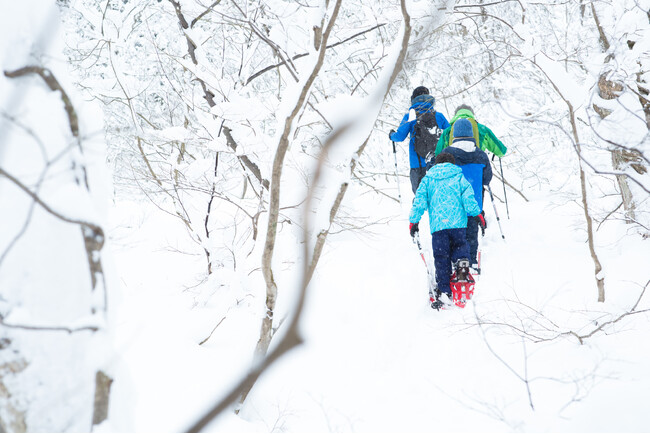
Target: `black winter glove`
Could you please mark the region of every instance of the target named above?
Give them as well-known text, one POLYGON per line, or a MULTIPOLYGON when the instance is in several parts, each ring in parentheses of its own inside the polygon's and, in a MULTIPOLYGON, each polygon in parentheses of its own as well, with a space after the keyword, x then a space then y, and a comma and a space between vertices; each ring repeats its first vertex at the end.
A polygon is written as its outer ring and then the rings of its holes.
POLYGON ((389 133, 389 138, 392 142, 392 137, 391 139, 392 134, 396 132, 394 129, 391 129, 389 133))
POLYGON ((414 237, 416 233, 419 233, 419 223, 410 223, 409 228, 411 237, 414 237))

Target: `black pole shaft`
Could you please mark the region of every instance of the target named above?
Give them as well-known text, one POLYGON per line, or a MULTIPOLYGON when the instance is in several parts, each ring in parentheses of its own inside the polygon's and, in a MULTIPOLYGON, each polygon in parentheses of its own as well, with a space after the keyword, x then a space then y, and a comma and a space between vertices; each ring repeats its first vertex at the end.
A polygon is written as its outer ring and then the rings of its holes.
POLYGON ((506 192, 505 181, 502 164, 501 158, 499 158, 501 177, 503 186, 504 198, 507 213, 507 217, 509 220, 509 210, 506 192))
POLYGON ((401 198, 400 183, 398 175, 398 170, 396 153, 396 149, 395 142, 391 140, 393 150, 394 158, 395 173, 398 191, 398 195, 400 206, 402 203, 401 198))
POLYGON ((490 187, 488 183, 487 187, 493 206, 495 213, 496 219, 501 233, 502 239, 506 240, 505 239, 505 236, 504 236, 497 210, 493 195, 490 187))

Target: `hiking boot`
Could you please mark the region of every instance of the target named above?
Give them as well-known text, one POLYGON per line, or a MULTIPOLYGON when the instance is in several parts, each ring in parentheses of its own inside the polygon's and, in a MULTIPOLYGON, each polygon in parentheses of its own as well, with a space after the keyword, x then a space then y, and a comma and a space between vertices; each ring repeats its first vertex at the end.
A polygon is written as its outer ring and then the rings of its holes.
POLYGON ((437 284, 433 284, 435 285, 429 287, 429 295, 430 301, 431 303, 435 302, 438 298, 438 294, 439 292, 437 286, 437 284))
POLYGON ((462 258, 456 262, 455 266, 456 280, 461 281, 467 281, 470 271, 470 264, 468 259, 462 258))
POLYGON ((430 293, 431 307, 437 310, 445 309, 452 305, 452 298, 451 293, 443 292, 436 287, 435 289, 434 298, 432 298, 430 293))
POLYGON ((450 293, 442 292, 438 298, 439 301, 443 303, 445 307, 448 307, 452 305, 452 294, 450 293))
POLYGON ((431 302, 431 308, 438 310, 442 310, 447 309, 452 306, 453 302, 452 301, 452 293, 443 292, 436 290, 435 300, 431 302))

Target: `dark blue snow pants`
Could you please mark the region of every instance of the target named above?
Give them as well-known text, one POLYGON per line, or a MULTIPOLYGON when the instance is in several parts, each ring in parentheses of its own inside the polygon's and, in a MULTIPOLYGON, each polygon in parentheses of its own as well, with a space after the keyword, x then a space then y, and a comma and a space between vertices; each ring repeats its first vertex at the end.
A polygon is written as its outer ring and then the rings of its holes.
POLYGON ((432 233, 432 246, 436 275, 436 280, 439 290, 451 296, 450 281, 452 270, 452 264, 462 258, 469 259, 469 247, 466 237, 466 228, 455 228, 453 229, 446 229, 432 233))
POLYGON ((425 167, 410 168, 410 180, 412 188, 413 193, 415 194, 420 183, 423 178, 426 174, 427 170, 425 167))
POLYGON ((469 259, 471 264, 477 264, 478 239, 479 225, 479 221, 478 216, 468 216, 466 235, 467 241, 469 245, 469 259))

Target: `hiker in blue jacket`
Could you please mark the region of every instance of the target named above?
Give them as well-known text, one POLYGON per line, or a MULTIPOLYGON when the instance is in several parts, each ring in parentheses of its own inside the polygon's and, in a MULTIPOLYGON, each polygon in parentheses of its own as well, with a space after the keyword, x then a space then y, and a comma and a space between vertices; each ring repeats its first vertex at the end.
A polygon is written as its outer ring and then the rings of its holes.
POLYGON ((476 201, 472 187, 463 175, 460 167, 454 164, 455 160, 452 154, 442 153, 435 158, 435 164, 426 174, 417 190, 409 216, 409 229, 412 237, 419 231, 419 222, 425 210, 428 211, 430 228, 432 235, 432 245, 436 275, 438 302, 440 294, 445 294, 450 299, 444 303, 450 305, 452 297, 450 285, 450 280, 452 273, 452 261, 455 265, 460 259, 469 260, 469 246, 466 238, 467 216, 475 216, 480 213, 480 209, 476 201))
POLYGON ((448 153, 454 156, 456 165, 460 167, 464 176, 473 188, 475 199, 481 212, 478 216, 468 216, 466 236, 469 244, 470 254, 469 258, 471 265, 475 272, 480 273, 477 257, 478 245, 478 235, 479 225, 484 232, 486 225, 483 208, 483 186, 488 185, 492 178, 492 170, 489 159, 486 153, 477 147, 472 128, 472 124, 466 119, 460 118, 454 123, 453 138, 452 144, 440 153, 448 153))
POLYGON ((409 144, 410 178, 413 193, 415 194, 420 182, 425 175, 427 170, 427 162, 415 152, 414 145, 414 129, 417 118, 426 113, 433 113, 439 130, 439 134, 450 125, 443 114, 435 111, 434 107, 435 103, 435 98, 429 94, 429 90, 425 86, 420 86, 414 89, 411 98, 411 105, 407 114, 405 114, 397 130, 391 130, 389 134, 390 140, 394 142, 400 142, 410 135, 409 144))

